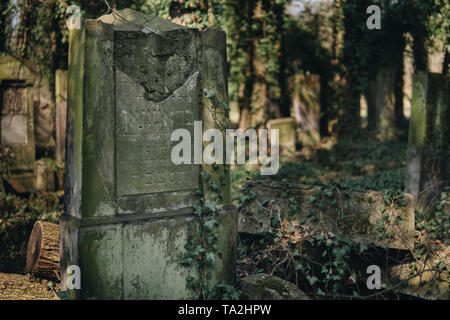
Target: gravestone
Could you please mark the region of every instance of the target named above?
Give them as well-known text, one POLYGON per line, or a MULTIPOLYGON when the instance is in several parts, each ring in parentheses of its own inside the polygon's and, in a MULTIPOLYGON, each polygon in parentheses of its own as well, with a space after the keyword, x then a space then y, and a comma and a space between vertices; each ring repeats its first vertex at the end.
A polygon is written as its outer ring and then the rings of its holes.
POLYGON ((304 145, 312 145, 318 143, 320 139, 319 127, 321 102, 320 101, 320 89, 321 91, 320 78, 318 75, 308 74, 296 74, 294 77, 294 90, 292 100, 294 114, 297 126, 299 141, 304 145))
POLYGON ((269 120, 267 123, 267 127, 269 130, 274 129, 279 129, 279 144, 282 155, 287 156, 291 156, 295 154, 296 150, 297 135, 296 132, 296 123, 294 118, 291 117, 287 118, 282 118, 269 120))
POLYGON ((55 170, 52 164, 52 159, 48 158, 41 158, 35 162, 36 187, 36 191, 40 191, 49 192, 55 191, 55 170))
POLYGON ((367 98, 368 116, 368 127, 374 132, 376 137, 382 140, 388 140, 397 138, 396 125, 396 116, 395 103, 396 105, 395 89, 397 81, 397 76, 398 66, 394 65, 384 65, 379 67, 373 79, 369 80, 366 98, 367 98))
POLYGON ((415 225, 414 220, 414 199, 410 194, 404 193, 399 205, 386 205, 386 193, 375 191, 356 191, 329 187, 325 188, 316 186, 265 180, 245 182, 245 190, 251 190, 253 197, 240 208, 239 225, 238 229, 240 233, 255 235, 264 235, 271 227, 271 222, 274 212, 280 216, 282 225, 300 226, 311 235, 332 233, 359 243, 371 243, 389 248, 408 250, 414 246, 415 225), (270 199, 269 203, 265 199, 270 199), (383 222, 387 217, 387 221, 383 222))
POLYGON ((405 190, 424 201, 425 206, 432 199, 439 200, 441 191, 450 184, 450 80, 441 74, 419 72, 414 75, 413 84, 413 94, 411 104, 411 114, 409 130, 408 155, 405 190))
POLYGON ((0 103, 1 113, 0 134, 1 146, 12 150, 14 157, 8 169, 9 175, 8 181, 16 191, 20 192, 33 191, 35 183, 34 169, 35 163, 34 117, 33 106, 33 75, 29 68, 23 63, 12 57, 8 56, 0 59, 0 103))
POLYGON ((60 222, 61 246, 61 290, 69 290, 71 298, 126 299, 183 299, 195 295, 187 285, 188 279, 201 279, 197 266, 186 266, 182 262, 187 251, 186 243, 201 236, 200 221, 193 213, 202 186, 207 199, 215 200, 201 182, 201 171, 210 172, 212 180, 222 187, 223 198, 215 199, 221 209, 217 216, 218 224, 217 258, 208 280, 213 287, 222 282, 233 284, 237 230, 237 213, 231 202, 229 168, 214 168, 206 165, 188 164, 175 165, 171 161, 171 149, 177 142, 171 142, 171 133, 176 129, 183 128, 194 134, 194 121, 203 120, 203 129, 212 128, 211 106, 202 91, 207 88, 215 91, 218 98, 227 100, 225 32, 209 28, 202 31, 181 26, 160 18, 125 9, 95 20, 83 20, 81 29, 70 30, 68 86, 67 146, 65 164, 65 210, 60 222), (67 268, 72 265, 79 265, 81 273, 81 289, 73 288, 68 284, 70 275, 67 268))

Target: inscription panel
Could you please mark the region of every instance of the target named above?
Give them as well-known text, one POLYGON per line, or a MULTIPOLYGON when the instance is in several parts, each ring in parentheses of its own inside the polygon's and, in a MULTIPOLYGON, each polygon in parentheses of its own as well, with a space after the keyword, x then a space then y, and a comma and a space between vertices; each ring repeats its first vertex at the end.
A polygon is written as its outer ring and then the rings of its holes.
POLYGON ((185 128, 193 135, 193 122, 199 118, 199 86, 198 71, 190 76, 182 86, 173 91, 171 95, 162 101, 154 102, 146 99, 144 95, 145 89, 140 86, 139 82, 120 70, 116 69, 116 128, 117 150, 117 196, 195 189, 199 184, 199 165, 174 165, 171 160, 171 148, 179 142, 170 142, 171 135, 174 130, 180 128, 185 128))

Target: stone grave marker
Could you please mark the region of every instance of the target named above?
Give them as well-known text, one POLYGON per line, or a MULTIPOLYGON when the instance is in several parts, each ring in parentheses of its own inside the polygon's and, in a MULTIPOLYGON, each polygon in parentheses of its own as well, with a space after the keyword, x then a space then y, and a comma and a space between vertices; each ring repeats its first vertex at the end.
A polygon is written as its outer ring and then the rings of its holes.
POLYGON ((269 120, 267 123, 267 127, 270 131, 270 129, 279 129, 279 145, 281 150, 281 154, 287 156, 291 156, 295 154, 296 148, 297 137, 296 130, 296 123, 294 118, 290 117, 288 118, 282 118, 269 120))
POLYGON ((83 20, 81 29, 70 30, 68 89, 67 144, 65 164, 65 212, 61 219, 61 290, 69 290, 71 298, 124 299, 183 299, 195 295, 187 285, 189 277, 199 280, 200 274, 196 266, 186 266, 182 262, 187 250, 185 246, 189 240, 201 237, 199 219, 193 213, 202 186, 207 198, 214 200, 201 182, 201 172, 210 172, 211 178, 223 189, 223 198, 214 199, 221 209, 217 217, 218 223, 217 258, 208 281, 214 287, 223 281, 229 284, 234 282, 234 272, 237 229, 237 212, 231 204, 229 168, 224 166, 216 170, 209 165, 189 164, 174 165, 171 160, 171 149, 177 142, 171 142, 171 132, 182 127, 194 135, 194 121, 203 121, 203 129, 212 128, 210 103, 202 91, 207 88, 215 91, 220 99, 227 100, 225 32, 215 29, 197 30, 181 26, 157 17, 145 15, 126 8, 116 16, 109 14, 95 20, 83 20), (69 282, 71 275, 68 268, 74 265, 79 266, 81 274, 81 288, 72 287, 69 282))
POLYGON ((320 117, 320 110, 321 106, 320 97, 321 85, 319 76, 312 74, 295 74, 293 81, 294 88, 292 100, 293 109, 297 127, 299 141, 304 145, 312 145, 318 143, 320 139, 319 127, 320 117))
POLYGON ((6 147, 11 149, 14 155, 13 161, 8 169, 10 176, 9 183, 19 192, 33 191, 35 182, 34 170, 35 162, 35 152, 33 98, 32 85, 33 87, 33 74, 27 66, 13 57, 8 56, 0 59, 0 105, 1 111, 0 138, 2 147, 6 147))
POLYGON ((413 94, 411 104, 411 114, 409 131, 408 154, 405 190, 424 201, 425 205, 434 198, 438 200, 444 187, 450 185, 450 81, 442 74, 419 72, 414 75, 413 84, 413 94))

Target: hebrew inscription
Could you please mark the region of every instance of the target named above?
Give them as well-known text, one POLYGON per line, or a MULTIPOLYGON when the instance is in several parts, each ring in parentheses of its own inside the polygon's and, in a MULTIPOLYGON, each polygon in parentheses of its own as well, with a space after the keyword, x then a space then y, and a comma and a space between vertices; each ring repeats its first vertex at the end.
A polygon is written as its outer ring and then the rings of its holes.
POLYGON ((193 122, 199 117, 199 95, 198 72, 194 73, 181 87, 177 89, 167 98, 160 102, 153 102, 146 99, 144 95, 145 89, 135 80, 120 70, 116 70, 117 163, 117 192, 118 196, 193 189, 198 187, 199 167, 194 165, 174 165, 170 157, 172 146, 178 142, 170 142, 171 133, 178 128, 185 128, 193 134, 193 122))

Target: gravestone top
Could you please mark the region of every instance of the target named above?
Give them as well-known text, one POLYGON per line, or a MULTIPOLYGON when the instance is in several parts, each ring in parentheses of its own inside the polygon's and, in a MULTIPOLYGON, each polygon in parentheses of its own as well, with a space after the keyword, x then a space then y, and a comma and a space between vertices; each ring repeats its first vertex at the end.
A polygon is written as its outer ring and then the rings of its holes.
POLYGON ((180 25, 174 23, 170 21, 164 19, 158 16, 141 13, 132 9, 128 9, 118 10, 116 15, 113 13, 101 16, 101 17, 97 19, 106 24, 112 24, 115 31, 134 31, 141 30, 147 27, 149 31, 156 33, 162 33, 182 29, 187 30, 191 29, 190 28, 180 25))
POLYGON ((14 57, 10 56, 0 57, 0 83, 5 80, 14 80, 12 81, 21 80, 25 80, 26 84, 31 85, 35 77, 33 73, 33 68, 31 63, 27 61, 21 61, 14 57))
POLYGON ((286 117, 288 118, 284 118, 272 119, 268 121, 268 127, 273 126, 287 124, 291 124, 291 123, 295 125, 295 119, 292 117, 286 117))

